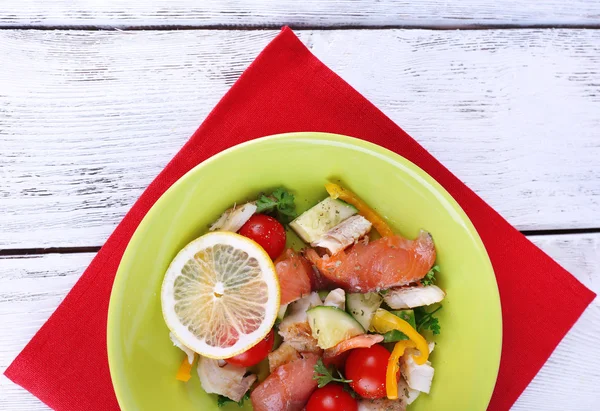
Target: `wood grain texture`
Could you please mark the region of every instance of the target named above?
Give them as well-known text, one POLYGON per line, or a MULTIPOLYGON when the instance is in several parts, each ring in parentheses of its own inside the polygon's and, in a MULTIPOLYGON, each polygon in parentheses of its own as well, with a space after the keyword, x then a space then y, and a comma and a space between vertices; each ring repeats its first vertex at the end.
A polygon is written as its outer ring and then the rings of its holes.
MULTIPOLYGON (((236 79, 277 31, 198 31, 120 32, 1 30, 0 35, 0 85, 0 248, 23 248, 101 245, 142 191, 182 145, 236 79)), ((300 36, 313 52, 405 129, 520 230, 599 227, 600 206, 600 30, 495 30, 489 31, 345 30, 341 31, 299 31, 300 36)))
POLYGON ((483 25, 597 25, 600 14, 600 3, 592 0, 575 0, 567 2, 556 0, 532 1, 520 0, 487 0, 441 1, 428 0, 418 2, 403 0, 336 0, 332 1, 314 0, 295 1, 291 0, 272 1, 262 0, 160 0, 140 1, 112 0, 99 1, 93 0, 4 0, 0 8, 0 26, 85 26, 108 27, 155 26, 188 26, 195 27, 218 26, 244 26, 275 27, 287 24, 296 27, 385 26, 469 27, 483 25))
MULTIPOLYGON (((14 258, 0 258, 0 373, 2 373, 12 360, 54 310, 92 259, 94 253, 61 255, 53 254, 14 258)), ((600 303, 597 299, 588 309, 560 345, 547 363, 513 408, 519 411, 545 410, 554 411, 593 411, 599 400, 597 387, 600 382, 600 347, 597 343, 598 330, 600 326, 600 303)), ((596 292, 600 294, 600 234, 530 237, 534 242, 596 292)), ((8 381, 4 376, 0 376, 0 410, 43 410, 48 409, 24 390, 8 381)))
MULTIPOLYGON (((513 407, 513 411, 535 411, 539 410, 550 411, 596 411, 600 402, 600 392, 598 388, 600 381, 600 345, 598 341, 600 329, 600 299, 596 298, 561 342, 547 362, 513 407)), ((600 234, 578 235, 529 236, 533 242, 573 274, 584 284, 600 296, 600 234)), ((535 319, 523 319, 524 324, 535 319)))
POLYGON ((0 257, 0 375, 0 410, 13 411, 49 410, 42 402, 22 388, 14 384, 3 375, 4 371, 16 356, 54 311, 81 275, 83 271, 91 261, 95 254, 51 254, 4 258, 0 257))

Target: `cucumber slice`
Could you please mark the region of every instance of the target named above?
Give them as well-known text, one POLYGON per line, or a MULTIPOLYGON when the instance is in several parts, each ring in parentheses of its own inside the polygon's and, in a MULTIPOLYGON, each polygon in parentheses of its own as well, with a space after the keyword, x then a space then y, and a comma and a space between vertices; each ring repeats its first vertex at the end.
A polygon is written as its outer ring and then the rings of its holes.
POLYGON ((277 323, 281 322, 285 316, 286 313, 288 308, 289 304, 283 304, 285 305, 281 305, 277 315, 276 322, 277 323))
POLYGON ((373 292, 371 293, 350 293, 346 294, 346 309, 361 325, 366 330, 368 330, 375 311, 380 307, 383 299, 378 293, 373 292))
POLYGON ((290 227, 297 233, 299 237, 307 243, 311 243, 344 220, 358 212, 356 208, 340 200, 328 197, 302 214, 290 223, 290 227))
POLYGON ((348 313, 335 307, 327 306, 317 306, 307 311, 308 318, 313 337, 318 340, 318 346, 323 349, 330 348, 345 340, 365 333, 364 328, 348 313))
MULTIPOLYGON (((408 322, 412 327, 416 329, 416 324, 414 312, 413 310, 398 310, 389 312, 404 320, 408 322)), ((395 342, 410 339, 405 334, 400 331, 396 330, 392 330, 384 333, 384 342, 395 342)))

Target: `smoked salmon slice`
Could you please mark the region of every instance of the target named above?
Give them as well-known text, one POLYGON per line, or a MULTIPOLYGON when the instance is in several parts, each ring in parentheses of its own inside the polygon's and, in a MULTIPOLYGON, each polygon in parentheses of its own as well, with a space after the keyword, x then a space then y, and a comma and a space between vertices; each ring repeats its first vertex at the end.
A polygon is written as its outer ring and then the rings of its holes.
POLYGON ((275 268, 279 279, 281 294, 280 304, 284 305, 299 299, 311 293, 312 265, 302 256, 291 249, 287 249, 275 262, 275 268))
POLYGON ((349 350, 357 348, 367 348, 372 346, 383 341, 384 337, 378 334, 365 334, 350 338, 339 343, 335 346, 325 350, 324 353, 324 358, 326 359, 335 357, 349 350))
POLYGON ((410 240, 398 235, 381 238, 369 243, 359 242, 346 251, 341 251, 335 255, 321 257, 313 250, 307 250, 304 255, 318 268, 322 275, 344 289, 349 292, 367 292, 383 290, 416 282, 422 279, 432 267, 436 258, 435 246, 431 235, 423 230, 415 240, 410 240))
POLYGON ((317 387, 317 381, 313 379, 314 371, 315 366, 319 357, 313 354, 305 354, 304 357, 280 366, 273 371, 264 381, 253 390, 250 397, 254 411, 299 411, 303 410, 311 394, 317 387))

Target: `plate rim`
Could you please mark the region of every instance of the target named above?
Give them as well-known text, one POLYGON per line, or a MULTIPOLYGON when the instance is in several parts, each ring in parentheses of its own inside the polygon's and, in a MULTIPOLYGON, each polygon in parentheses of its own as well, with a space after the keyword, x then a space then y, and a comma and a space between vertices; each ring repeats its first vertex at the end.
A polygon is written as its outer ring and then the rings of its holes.
POLYGON ((488 399, 486 408, 490 401, 497 381, 501 358, 503 337, 503 327, 501 301, 495 272, 486 248, 470 218, 457 201, 437 180, 424 170, 403 156, 382 146, 359 138, 333 133, 304 131, 275 134, 257 138, 235 145, 217 153, 193 167, 176 181, 159 197, 139 223, 129 241, 122 256, 113 281, 109 302, 106 327, 107 357, 112 385, 119 405, 123 411, 127 411, 124 388, 126 384, 126 378, 118 373, 115 357, 119 338, 117 331, 118 315, 124 299, 120 299, 125 282, 125 267, 133 254, 130 250, 134 248, 136 242, 149 225, 160 204, 168 194, 201 169, 232 152, 257 144, 262 144, 266 141, 295 139, 300 140, 316 140, 353 146, 378 155, 381 160, 385 159, 395 163, 400 163, 417 174, 435 188, 461 217, 466 224, 465 228, 469 231, 477 245, 483 252, 484 262, 488 267, 493 280, 493 297, 497 304, 492 304, 499 327, 495 331, 497 335, 497 348, 494 353, 493 382, 488 389, 487 395, 488 399))

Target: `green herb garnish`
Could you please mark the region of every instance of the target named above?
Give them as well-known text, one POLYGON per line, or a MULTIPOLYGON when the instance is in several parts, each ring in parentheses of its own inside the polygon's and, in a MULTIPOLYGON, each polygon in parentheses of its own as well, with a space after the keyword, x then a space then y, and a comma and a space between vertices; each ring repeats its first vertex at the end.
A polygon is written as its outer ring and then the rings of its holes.
MULTIPOLYGON (((398 330, 391 330, 383 334, 385 342, 396 342, 410 339, 407 335, 402 332, 398 330)), ((414 328, 416 328, 415 318, 412 310, 394 310, 389 312, 391 313, 407 322, 414 328)))
POLYGON ((278 188, 269 195, 262 194, 256 202, 257 209, 256 213, 262 213, 272 215, 285 225, 297 217, 294 195, 283 188, 278 188))
POLYGON ((434 265, 431 269, 425 276, 422 280, 421 278, 421 284, 424 286, 428 286, 434 284, 436 281, 435 274, 440 272, 440 270, 438 265, 434 265))
POLYGON ((249 400, 250 398, 250 391, 247 391, 246 393, 239 402, 235 402, 235 401, 227 397, 222 395, 218 395, 217 403, 218 407, 222 407, 231 402, 236 403, 239 407, 243 406, 245 400, 249 400))
POLYGON ((323 364, 322 359, 319 359, 317 363, 314 368, 314 372, 313 379, 318 381, 318 387, 320 388, 324 386, 333 381, 343 383, 350 383, 353 381, 345 379, 339 370, 337 370, 338 377, 333 377, 333 372, 329 369, 323 364))
POLYGON ((358 394, 347 384, 344 384, 343 387, 344 391, 348 392, 351 396, 355 399, 359 398, 358 394))
POLYGON ((443 308, 441 305, 433 311, 429 312, 423 307, 419 307, 414 309, 417 331, 431 330, 433 334, 436 335, 440 334, 440 326, 437 318, 432 315, 443 308))

